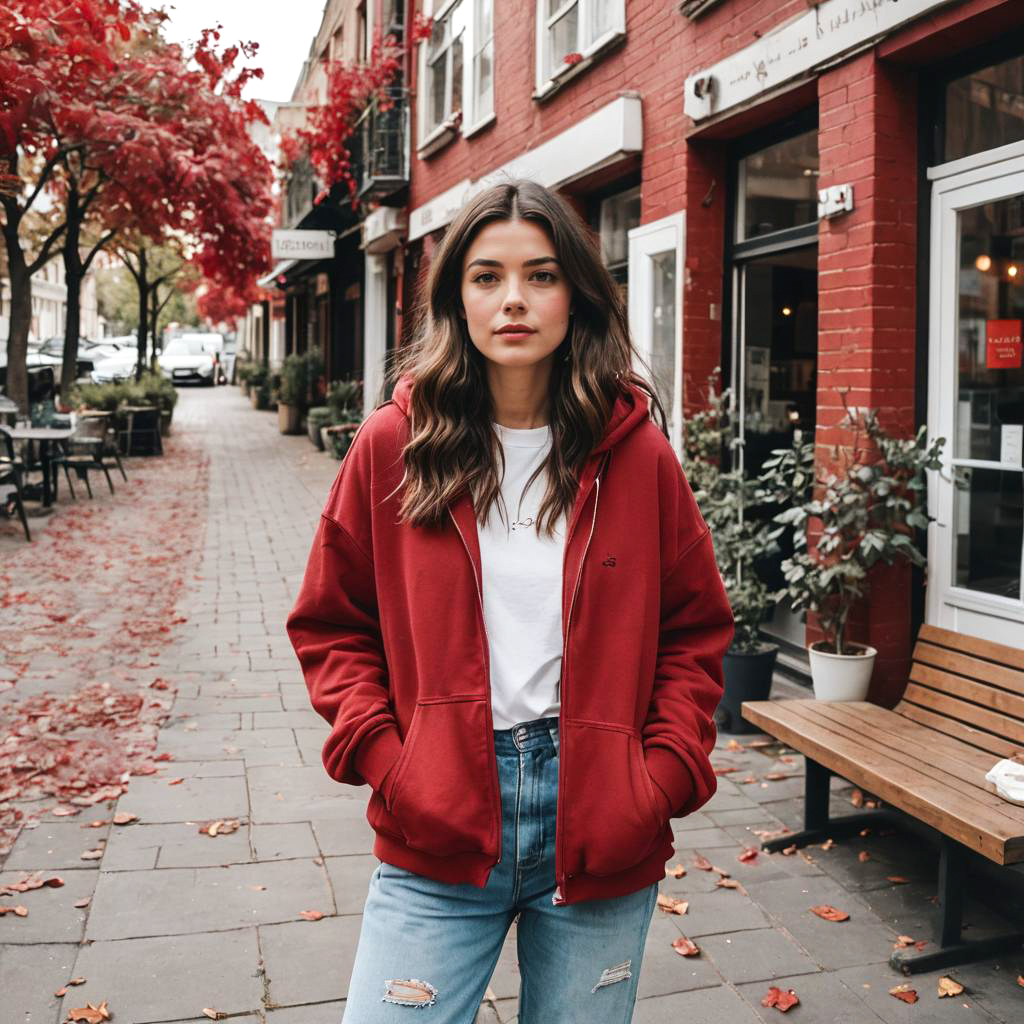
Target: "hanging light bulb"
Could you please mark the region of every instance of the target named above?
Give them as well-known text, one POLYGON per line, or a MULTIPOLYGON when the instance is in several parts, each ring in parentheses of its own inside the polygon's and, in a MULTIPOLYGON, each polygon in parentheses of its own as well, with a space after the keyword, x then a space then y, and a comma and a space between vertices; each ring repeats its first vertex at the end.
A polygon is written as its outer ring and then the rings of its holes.
POLYGON ((1018 275, 1019 271, 1018 265, 1012 264, 1007 269, 1008 276, 1012 279, 1016 279, 1018 275))
POLYGON ((975 261, 975 265, 978 270, 982 272, 986 272, 991 269, 992 259, 988 254, 980 254, 975 261))
POLYGON ((790 316, 792 313, 792 309, 788 306, 784 306, 781 311, 782 315, 786 317, 790 316))

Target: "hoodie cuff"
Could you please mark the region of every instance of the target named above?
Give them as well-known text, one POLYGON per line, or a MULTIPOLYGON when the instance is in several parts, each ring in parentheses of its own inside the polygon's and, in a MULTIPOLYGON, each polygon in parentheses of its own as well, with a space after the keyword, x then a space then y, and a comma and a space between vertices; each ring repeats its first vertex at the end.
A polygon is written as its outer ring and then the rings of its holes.
POLYGON ((649 747, 645 752, 646 767, 664 802, 668 802, 668 810, 663 814, 665 818, 681 816, 685 811, 685 806, 690 803, 695 791, 694 779, 687 765, 675 754, 663 746, 649 747))
POLYGON ((387 781, 386 791, 383 787, 386 779, 402 753, 403 745, 397 727, 393 724, 377 730, 362 740, 357 746, 354 757, 354 765, 357 771, 373 789, 380 792, 387 802, 390 793, 390 788, 393 778, 387 781))

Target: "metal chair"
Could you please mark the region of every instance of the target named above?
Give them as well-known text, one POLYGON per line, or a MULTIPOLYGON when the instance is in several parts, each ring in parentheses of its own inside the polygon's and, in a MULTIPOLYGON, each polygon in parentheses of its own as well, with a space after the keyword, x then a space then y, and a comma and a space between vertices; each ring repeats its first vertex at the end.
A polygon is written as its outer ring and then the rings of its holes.
POLYGON ((22 524, 26 539, 31 542, 31 535, 24 506, 22 481, 23 465, 15 450, 13 438, 0 425, 0 443, 3 453, 0 457, 0 507, 4 509, 4 514, 9 516, 8 505, 13 504, 22 524))
POLYGON ((72 498, 77 501, 71 475, 72 468, 80 479, 84 481, 90 500, 93 496, 89 475, 89 469, 98 469, 105 475, 111 495, 115 493, 111 477, 103 458, 106 439, 106 426, 101 420, 91 417, 78 420, 73 435, 64 442, 62 454, 53 460, 54 466, 63 468, 72 498))

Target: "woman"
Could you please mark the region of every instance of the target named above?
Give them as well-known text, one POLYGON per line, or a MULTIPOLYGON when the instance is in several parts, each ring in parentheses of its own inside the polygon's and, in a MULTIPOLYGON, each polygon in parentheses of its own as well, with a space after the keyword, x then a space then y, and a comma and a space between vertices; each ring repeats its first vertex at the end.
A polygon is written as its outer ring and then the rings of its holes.
POLYGON ((712 715, 722 693, 721 659, 732 635, 732 618, 703 521, 665 433, 664 411, 631 366, 632 350, 621 299, 588 228, 560 196, 532 181, 514 180, 480 191, 456 217, 431 261, 422 329, 394 366, 394 394, 362 423, 330 492, 288 628, 316 710, 332 725, 322 753, 327 772, 339 782, 372 787, 367 812, 379 865, 371 877, 344 1018, 346 1024, 402 1022, 408 1007, 429 1007, 432 1024, 471 1024, 513 919, 517 921, 521 1024, 617 1024, 631 1019, 644 943, 673 839, 671 820, 704 805, 717 785, 708 758, 716 737, 712 715))

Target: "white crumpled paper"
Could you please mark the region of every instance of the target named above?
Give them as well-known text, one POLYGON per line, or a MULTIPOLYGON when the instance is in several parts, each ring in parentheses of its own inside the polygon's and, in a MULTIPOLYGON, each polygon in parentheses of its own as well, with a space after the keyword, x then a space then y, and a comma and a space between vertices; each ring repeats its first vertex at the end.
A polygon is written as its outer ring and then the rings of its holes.
POLYGON ((1000 797, 1016 804, 1024 805, 1024 764, 1012 759, 1003 759, 996 763, 986 774, 985 779, 1000 797))

